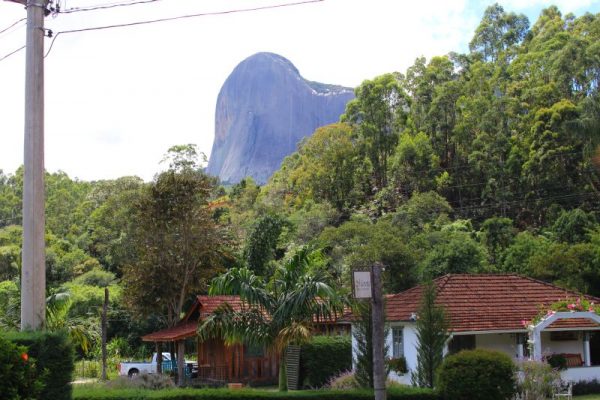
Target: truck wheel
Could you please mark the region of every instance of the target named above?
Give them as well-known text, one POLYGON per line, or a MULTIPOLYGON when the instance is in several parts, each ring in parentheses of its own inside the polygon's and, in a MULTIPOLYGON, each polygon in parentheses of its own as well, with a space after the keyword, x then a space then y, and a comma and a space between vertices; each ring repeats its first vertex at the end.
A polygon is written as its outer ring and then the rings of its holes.
POLYGON ((134 368, 128 371, 128 376, 129 378, 133 378, 137 376, 139 374, 139 370, 134 368))

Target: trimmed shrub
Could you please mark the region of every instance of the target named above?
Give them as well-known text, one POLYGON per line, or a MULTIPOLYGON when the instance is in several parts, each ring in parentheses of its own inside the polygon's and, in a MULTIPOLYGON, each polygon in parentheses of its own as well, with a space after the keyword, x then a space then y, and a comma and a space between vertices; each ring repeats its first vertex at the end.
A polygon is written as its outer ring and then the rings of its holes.
POLYGON ((331 378, 336 376, 345 371, 352 369, 352 357, 351 338, 349 334, 342 336, 314 336, 310 343, 303 345, 301 349, 300 370, 302 383, 306 387, 320 387, 328 383, 331 378))
POLYGON ((44 387, 38 398, 40 399, 69 400, 72 394, 71 382, 74 368, 74 350, 73 346, 65 332, 10 332, 5 335, 5 338, 14 343, 27 347, 29 356, 36 359, 35 367, 37 376, 42 376, 44 387))
POLYGON ((503 400, 510 399, 516 391, 515 372, 515 365, 508 355, 495 351, 480 349, 463 351, 447 357, 443 362, 438 371, 438 389, 444 399, 451 400, 503 400))
POLYGON ((600 381, 597 379, 591 379, 593 380, 582 381, 576 382, 573 386, 573 396, 577 396, 589 394, 600 394, 600 381))
POLYGON ((1 337, 0 338, 0 394, 2 398, 11 399, 35 399, 41 390, 43 386, 41 378, 36 375, 35 362, 33 358, 29 357, 26 347, 17 345, 1 337))

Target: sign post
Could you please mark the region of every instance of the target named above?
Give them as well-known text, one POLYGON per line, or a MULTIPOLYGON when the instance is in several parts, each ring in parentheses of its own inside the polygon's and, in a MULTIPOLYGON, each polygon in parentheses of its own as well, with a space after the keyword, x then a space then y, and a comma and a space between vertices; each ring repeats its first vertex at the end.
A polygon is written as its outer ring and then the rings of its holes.
POLYGON ((353 271, 353 287, 354 297, 358 299, 371 299, 372 319, 373 364, 373 380, 375 396, 375 400, 386 400, 385 380, 384 351, 384 313, 381 274, 383 270, 383 265, 377 262, 371 267, 371 271, 353 271))

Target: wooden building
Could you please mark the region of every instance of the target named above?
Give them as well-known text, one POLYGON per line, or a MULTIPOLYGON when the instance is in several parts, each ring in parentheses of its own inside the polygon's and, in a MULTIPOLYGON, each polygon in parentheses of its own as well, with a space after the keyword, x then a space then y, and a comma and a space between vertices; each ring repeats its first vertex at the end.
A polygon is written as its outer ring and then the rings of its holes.
MULTIPOLYGON (((279 360, 278 355, 268 351, 265 348, 240 344, 231 346, 227 346, 222 339, 212 339, 202 342, 197 339, 197 370, 198 378, 206 381, 254 383, 259 382, 276 382, 278 378, 279 360)), ((242 306, 239 296, 213 296, 199 295, 189 311, 176 326, 155 332, 142 337, 143 341, 155 343, 159 353, 163 343, 173 343, 177 345, 178 360, 183 360, 185 339, 197 337, 196 332, 199 324, 225 302, 234 310, 240 310, 242 306)), ((350 334, 350 324, 333 321, 315 324, 315 334, 350 334)), ((179 369, 181 377, 183 365, 182 362, 179 369)))

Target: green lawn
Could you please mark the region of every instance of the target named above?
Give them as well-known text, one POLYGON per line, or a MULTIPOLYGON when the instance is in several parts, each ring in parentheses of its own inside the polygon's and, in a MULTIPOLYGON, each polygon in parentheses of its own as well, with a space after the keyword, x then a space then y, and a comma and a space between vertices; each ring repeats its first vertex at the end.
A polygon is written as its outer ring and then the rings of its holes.
POLYGON ((578 400, 600 400, 600 394, 595 394, 593 395, 577 396, 573 397, 578 400))

